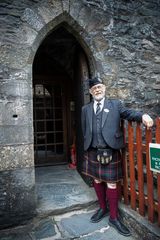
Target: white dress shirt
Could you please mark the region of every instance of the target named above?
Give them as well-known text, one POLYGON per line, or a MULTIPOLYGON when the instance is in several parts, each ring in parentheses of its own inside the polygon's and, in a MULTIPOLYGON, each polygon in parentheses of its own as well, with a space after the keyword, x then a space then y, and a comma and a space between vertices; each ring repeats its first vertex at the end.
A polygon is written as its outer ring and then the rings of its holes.
POLYGON ((104 98, 100 101, 98 101, 94 100, 93 109, 94 107, 94 112, 96 115, 97 103, 101 103, 100 106, 101 112, 104 106, 104 102, 105 98, 104 98))

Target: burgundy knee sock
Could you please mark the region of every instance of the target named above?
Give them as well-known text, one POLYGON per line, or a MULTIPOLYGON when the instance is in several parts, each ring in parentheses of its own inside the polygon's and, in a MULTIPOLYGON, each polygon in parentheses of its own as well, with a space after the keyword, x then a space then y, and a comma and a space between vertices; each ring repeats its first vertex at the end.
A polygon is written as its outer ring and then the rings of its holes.
POLYGON ((119 200, 118 195, 118 191, 117 187, 116 189, 112 189, 108 188, 107 189, 106 193, 109 204, 110 214, 110 218, 113 219, 117 218, 118 216, 118 198, 119 200))
POLYGON ((101 207, 102 209, 106 210, 106 187, 105 183, 98 183, 94 182, 94 188, 100 205, 100 209, 101 207))

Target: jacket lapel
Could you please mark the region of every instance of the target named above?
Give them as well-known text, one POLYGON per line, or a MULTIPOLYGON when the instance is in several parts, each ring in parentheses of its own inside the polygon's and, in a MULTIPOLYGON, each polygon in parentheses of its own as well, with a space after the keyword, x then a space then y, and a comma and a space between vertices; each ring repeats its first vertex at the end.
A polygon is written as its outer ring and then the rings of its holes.
POLYGON ((93 103, 92 101, 89 105, 87 110, 89 111, 87 111, 89 122, 91 132, 92 130, 92 126, 93 112, 93 103))
POLYGON ((111 108, 111 104, 110 101, 106 100, 104 102, 104 106, 102 116, 102 129, 104 125, 104 124, 107 119, 109 113, 112 107, 111 108))

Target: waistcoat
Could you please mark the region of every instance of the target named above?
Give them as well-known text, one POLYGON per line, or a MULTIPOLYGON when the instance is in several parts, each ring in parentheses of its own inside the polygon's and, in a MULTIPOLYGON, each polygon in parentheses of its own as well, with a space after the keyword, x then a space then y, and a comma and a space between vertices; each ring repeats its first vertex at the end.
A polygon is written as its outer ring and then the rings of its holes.
POLYGON ((97 116, 94 112, 92 122, 93 125, 92 126, 92 140, 91 147, 97 148, 98 147, 106 147, 107 144, 106 144, 104 139, 102 135, 102 115, 103 109, 97 116))

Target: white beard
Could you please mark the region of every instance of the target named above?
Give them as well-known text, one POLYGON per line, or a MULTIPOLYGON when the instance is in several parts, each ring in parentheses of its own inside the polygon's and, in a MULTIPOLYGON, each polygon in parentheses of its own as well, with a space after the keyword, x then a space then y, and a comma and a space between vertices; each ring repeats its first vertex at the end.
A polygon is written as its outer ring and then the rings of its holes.
POLYGON ((105 94, 100 94, 98 95, 97 95, 93 97, 94 99, 94 100, 98 101, 102 100, 105 96, 105 94))

